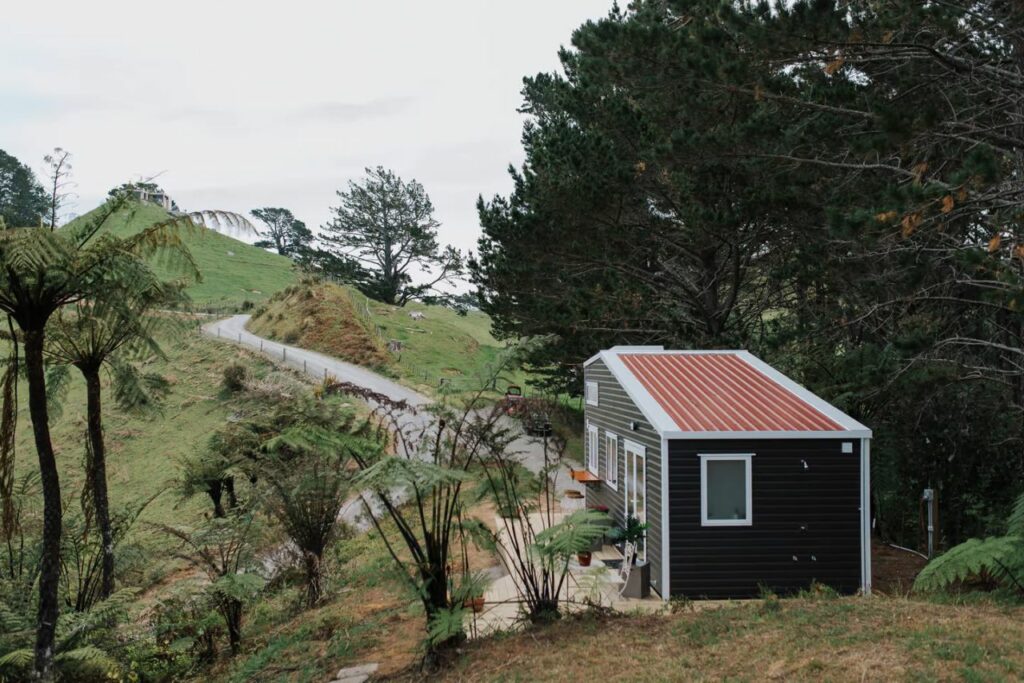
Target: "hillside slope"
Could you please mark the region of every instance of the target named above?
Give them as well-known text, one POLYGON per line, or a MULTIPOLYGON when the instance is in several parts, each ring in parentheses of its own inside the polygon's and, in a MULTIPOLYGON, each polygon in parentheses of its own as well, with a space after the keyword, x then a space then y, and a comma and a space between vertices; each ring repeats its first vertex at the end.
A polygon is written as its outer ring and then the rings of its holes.
POLYGON ((266 304, 255 311, 247 326, 251 332, 266 338, 318 352, 356 364, 386 372, 391 360, 381 341, 366 328, 357 317, 351 299, 344 288, 333 285, 317 285, 304 282, 277 292, 266 304))
MULTIPOLYGON (((197 308, 234 309, 247 301, 257 303, 266 300, 272 294, 294 283, 297 278, 290 259, 253 246, 212 230, 206 230, 201 233, 187 236, 185 240, 201 272, 202 281, 189 286, 188 292, 197 308)), ((152 224, 170 218, 170 214, 154 204, 138 203, 112 217, 105 228, 113 234, 121 236, 131 235, 152 224)), ((157 265, 157 270, 168 276, 178 276, 157 265)), ((88 213, 70 224, 87 219, 88 213)))
MULTIPOLYGON (((327 283, 307 283, 278 294, 256 312, 248 326, 253 333, 337 357, 396 376, 406 384, 427 393, 443 390, 474 391, 485 386, 501 361, 506 347, 490 334, 490 317, 476 310, 461 315, 449 308, 412 302, 402 308, 371 300, 353 288, 327 283), (389 344, 395 345, 395 352, 385 350, 389 344)), ((522 373, 504 373, 497 383, 500 392, 508 382, 523 382, 522 373)))
MULTIPOLYGON (((1024 669, 1022 608, 995 604, 955 605, 880 596, 839 598, 825 595, 800 599, 734 602, 723 606, 694 604, 695 610, 666 615, 603 617, 595 615, 566 619, 547 628, 471 642, 455 665, 437 678, 446 681, 566 681, 592 677, 597 671, 605 681, 749 681, 772 680, 799 681, 855 681, 1020 680, 1024 669)), ((411 669, 406 680, 418 680, 418 674, 411 669)))

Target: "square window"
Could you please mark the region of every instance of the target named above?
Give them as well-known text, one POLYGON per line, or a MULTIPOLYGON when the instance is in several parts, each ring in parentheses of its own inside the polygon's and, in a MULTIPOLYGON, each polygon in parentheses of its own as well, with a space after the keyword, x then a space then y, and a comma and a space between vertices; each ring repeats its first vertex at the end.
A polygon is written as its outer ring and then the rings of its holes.
POLYGON ((587 405, 598 406, 599 404, 599 385, 597 381, 587 381, 585 384, 585 396, 587 405))
POLYGON ((703 526, 750 526, 752 522, 752 454, 716 454, 714 455, 701 455, 701 521, 703 526))

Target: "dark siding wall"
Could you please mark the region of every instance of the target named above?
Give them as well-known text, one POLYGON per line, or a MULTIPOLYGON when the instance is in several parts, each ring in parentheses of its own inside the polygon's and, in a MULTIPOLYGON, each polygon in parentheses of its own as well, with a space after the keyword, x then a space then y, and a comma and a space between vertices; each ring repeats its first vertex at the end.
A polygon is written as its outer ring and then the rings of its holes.
POLYGON ((671 502, 669 513, 671 576, 671 594, 712 598, 752 597, 758 595, 761 584, 780 594, 796 592, 816 580, 849 594, 860 588, 860 441, 853 438, 853 454, 842 454, 840 440, 796 440, 728 441, 673 440, 668 443, 671 502), (752 453, 752 527, 701 527, 699 453, 752 453))
POLYGON ((630 440, 645 447, 647 470, 647 515, 649 526, 647 534, 647 558, 651 565, 651 587, 660 593, 662 584, 662 532, 661 441, 659 436, 601 360, 597 360, 585 369, 585 380, 599 382, 599 406, 584 405, 586 419, 599 429, 599 477, 607 479, 606 435, 609 431, 618 436, 618 491, 605 484, 587 485, 587 504, 606 505, 617 523, 622 523, 624 515, 624 499, 625 465, 624 440, 630 440), (639 428, 635 431, 630 431, 629 421, 637 421, 639 428))

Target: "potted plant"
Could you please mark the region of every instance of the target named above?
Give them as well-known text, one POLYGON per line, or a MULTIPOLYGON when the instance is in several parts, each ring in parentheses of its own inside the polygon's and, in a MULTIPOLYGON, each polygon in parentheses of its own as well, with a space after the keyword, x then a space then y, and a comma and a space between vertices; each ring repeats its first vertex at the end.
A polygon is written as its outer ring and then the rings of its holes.
POLYGON ((470 609, 475 613, 482 613, 486 602, 484 595, 486 589, 489 584, 490 579, 486 573, 480 572, 464 572, 460 585, 452 587, 452 596, 456 601, 461 595, 463 608, 470 609))
POLYGON ((474 613, 480 613, 483 611, 486 601, 482 594, 480 595, 476 595, 466 599, 463 602, 463 607, 468 609, 471 608, 474 613))
MULTIPOLYGON (((645 537, 648 524, 643 522, 634 516, 629 516, 626 520, 625 524, 612 530, 611 536, 615 541, 624 543, 634 543, 639 547, 645 537)), ((633 563, 636 564, 636 555, 632 559, 633 563)))
POLYGON ((592 552, 588 550, 577 552, 577 558, 578 562, 581 567, 589 567, 591 563, 592 556, 592 552))

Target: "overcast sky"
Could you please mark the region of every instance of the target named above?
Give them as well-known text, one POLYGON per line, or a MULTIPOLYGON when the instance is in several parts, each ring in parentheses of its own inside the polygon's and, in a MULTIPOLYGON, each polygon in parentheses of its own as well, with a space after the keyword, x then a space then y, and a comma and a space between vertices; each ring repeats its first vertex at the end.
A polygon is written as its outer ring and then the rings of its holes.
POLYGON ((474 247, 479 228, 474 206, 477 196, 509 191, 507 164, 521 162, 521 78, 558 68, 557 48, 568 44, 574 27, 607 13, 612 0, 451 0, 409 1, 292 0, 285 2, 182 0, 166 3, 58 0, 49 2, 5 2, 0 23, 0 147, 42 173, 42 156, 57 145, 72 151, 78 198, 70 210, 81 214, 97 205, 108 189, 124 181, 153 176, 186 209, 224 209, 246 212, 259 206, 284 206, 313 228, 325 222, 337 190, 362 174, 363 167, 381 165, 424 184, 436 207, 442 240, 464 249, 474 247))

